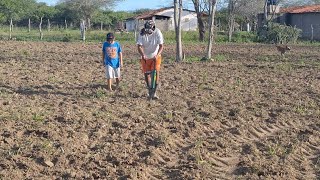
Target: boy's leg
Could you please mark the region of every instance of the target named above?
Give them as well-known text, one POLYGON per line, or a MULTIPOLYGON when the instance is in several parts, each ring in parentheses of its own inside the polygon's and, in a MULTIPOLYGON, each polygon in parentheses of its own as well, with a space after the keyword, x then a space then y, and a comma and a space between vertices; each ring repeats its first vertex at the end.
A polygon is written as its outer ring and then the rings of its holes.
POLYGON ((121 67, 114 69, 114 71, 116 82, 116 88, 120 87, 119 86, 120 80, 121 82, 120 68, 121 67))
POLYGON ((112 79, 109 79, 107 80, 108 90, 112 91, 112 79))
POLYGON ((116 78, 116 87, 118 90, 120 82, 120 78, 116 78))
POLYGON ((107 85, 108 86, 107 89, 111 91, 112 91, 112 82, 114 77, 113 72, 113 68, 111 66, 107 65, 106 67, 106 71, 107 85))

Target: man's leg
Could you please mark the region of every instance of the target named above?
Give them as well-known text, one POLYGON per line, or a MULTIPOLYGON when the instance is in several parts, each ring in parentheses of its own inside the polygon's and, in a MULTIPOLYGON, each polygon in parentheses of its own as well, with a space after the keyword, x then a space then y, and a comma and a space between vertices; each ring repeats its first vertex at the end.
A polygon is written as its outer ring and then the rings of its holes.
POLYGON ((151 62, 153 61, 147 60, 141 60, 140 63, 141 61, 142 70, 144 74, 144 77, 148 91, 148 98, 151 99, 152 97, 151 81, 150 72, 152 66, 150 65, 152 65, 151 62))
POLYGON ((153 90, 152 98, 155 99, 159 99, 159 98, 156 93, 157 88, 159 83, 159 77, 160 71, 161 59, 162 61, 161 56, 159 56, 155 61, 154 67, 156 70, 156 79, 155 86, 153 90))

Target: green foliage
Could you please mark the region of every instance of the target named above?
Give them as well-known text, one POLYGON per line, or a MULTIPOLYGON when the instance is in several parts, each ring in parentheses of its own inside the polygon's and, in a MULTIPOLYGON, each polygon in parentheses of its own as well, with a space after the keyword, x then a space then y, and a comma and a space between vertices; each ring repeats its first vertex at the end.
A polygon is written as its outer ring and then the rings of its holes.
MULTIPOLYGON (((235 31, 232 38, 232 42, 243 43, 257 42, 258 40, 256 33, 243 31, 235 31)), ((220 32, 216 32, 215 38, 215 42, 228 42, 228 37, 227 32, 223 31, 218 31, 220 32)))
MULTIPOLYGON (((52 25, 50 31, 47 31, 46 27, 43 28, 43 41, 57 41, 68 42, 81 41, 80 35, 80 31, 77 29, 68 29, 60 28, 56 26, 52 25)), ((21 28, 14 28, 12 35, 16 40, 21 41, 39 41, 39 30, 33 27, 29 33, 27 27, 21 28)), ((86 42, 101 42, 105 41, 105 37, 108 32, 113 32, 113 30, 95 30, 94 29, 86 31, 86 42)), ((242 42, 255 42, 256 38, 256 34, 244 32, 239 32, 235 34, 233 41, 241 43, 242 42)), ((196 42, 199 43, 198 36, 198 31, 182 31, 182 39, 183 43, 192 43, 196 42)), ((135 36, 134 32, 116 32, 115 35, 117 41, 128 42, 135 42, 135 36)), ((175 43, 175 31, 163 31, 163 35, 166 43, 175 43)), ((219 43, 222 42, 228 42, 227 35, 223 32, 218 32, 215 36, 215 42, 219 43)), ((9 26, 2 26, 0 29, 0 38, 7 39, 9 34, 9 26)))
POLYGON ((32 116, 32 119, 35 121, 40 122, 44 121, 44 117, 43 114, 34 113, 32 116))
POLYGON ((28 14, 29 14, 30 11, 36 9, 34 6, 36 4, 35 0, 18 0, 20 1, 14 0, 1 0, 0 3, 0 23, 8 22, 11 18, 15 21, 19 20, 24 16, 28 14))
POLYGON ((71 40, 71 35, 70 34, 66 34, 63 38, 62 41, 65 42, 70 42, 71 40))
POLYGON ((257 41, 257 37, 255 33, 243 31, 237 31, 239 32, 235 32, 232 38, 232 42, 244 43, 255 42, 257 41))
POLYGON ((302 30, 295 27, 294 27, 283 25, 276 23, 270 23, 269 26, 265 27, 262 28, 259 32, 259 40, 263 42, 272 43, 284 43, 282 44, 291 43, 296 43, 301 34, 302 30))
POLYGON ((219 62, 223 62, 227 60, 227 57, 225 55, 221 54, 216 54, 214 58, 214 60, 219 62))

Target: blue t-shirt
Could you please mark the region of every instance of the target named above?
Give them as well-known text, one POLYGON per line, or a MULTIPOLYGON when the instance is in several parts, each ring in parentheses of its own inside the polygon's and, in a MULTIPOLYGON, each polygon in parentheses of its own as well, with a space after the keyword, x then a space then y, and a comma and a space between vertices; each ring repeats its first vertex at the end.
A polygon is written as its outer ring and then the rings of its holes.
POLYGON ((115 42, 111 44, 108 42, 104 42, 102 49, 103 54, 104 52, 105 57, 104 61, 105 65, 109 65, 114 68, 116 68, 120 67, 120 64, 119 53, 123 52, 122 51, 120 44, 117 42, 115 42))

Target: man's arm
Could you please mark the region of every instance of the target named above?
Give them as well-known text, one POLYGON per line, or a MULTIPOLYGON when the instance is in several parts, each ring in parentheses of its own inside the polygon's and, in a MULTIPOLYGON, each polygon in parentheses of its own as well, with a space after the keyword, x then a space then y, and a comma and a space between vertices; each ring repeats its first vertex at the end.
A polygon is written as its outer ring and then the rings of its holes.
POLYGON ((161 54, 163 50, 163 44, 159 44, 159 48, 155 58, 156 58, 161 55, 161 54))
POLYGON ((138 51, 141 56, 141 57, 144 61, 146 58, 143 50, 142 45, 137 44, 139 45, 136 47, 138 47, 138 51))

